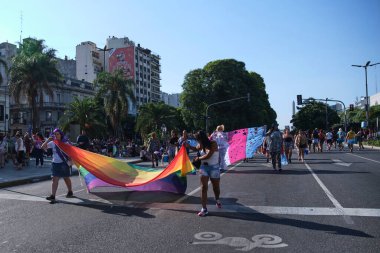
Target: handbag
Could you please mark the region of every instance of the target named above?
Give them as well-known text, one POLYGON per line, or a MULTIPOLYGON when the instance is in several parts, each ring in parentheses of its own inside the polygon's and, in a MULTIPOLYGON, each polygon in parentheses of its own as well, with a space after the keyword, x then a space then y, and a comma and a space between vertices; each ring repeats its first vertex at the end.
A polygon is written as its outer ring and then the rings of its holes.
POLYGON ((201 165, 201 160, 197 159, 199 160, 195 160, 195 159, 200 157, 200 153, 198 150, 197 155, 197 156, 193 158, 192 162, 193 166, 197 169, 199 169, 201 165))
POLYGON ((284 165, 288 165, 288 161, 285 154, 283 152, 281 155, 281 165, 286 166, 284 165))

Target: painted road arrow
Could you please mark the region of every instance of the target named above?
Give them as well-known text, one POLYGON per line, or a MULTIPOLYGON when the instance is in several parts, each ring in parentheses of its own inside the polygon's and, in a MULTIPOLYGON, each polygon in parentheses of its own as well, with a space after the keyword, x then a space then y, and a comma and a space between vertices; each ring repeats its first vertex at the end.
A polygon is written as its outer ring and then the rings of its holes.
POLYGON ((334 163, 335 164, 342 166, 348 167, 353 163, 347 163, 343 162, 340 160, 336 159, 332 159, 332 160, 334 163))

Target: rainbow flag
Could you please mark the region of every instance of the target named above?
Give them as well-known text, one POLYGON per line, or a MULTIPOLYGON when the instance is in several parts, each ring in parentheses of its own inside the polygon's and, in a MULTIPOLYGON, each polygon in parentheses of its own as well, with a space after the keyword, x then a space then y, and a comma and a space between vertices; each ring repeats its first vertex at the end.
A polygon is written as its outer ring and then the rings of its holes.
POLYGON ((150 168, 146 168, 131 164, 112 158, 78 148, 62 142, 55 141, 55 143, 64 153, 70 157, 77 166, 81 174, 84 178, 89 191, 96 187, 113 186, 125 187, 140 191, 165 191, 177 193, 185 193, 187 184, 186 175, 194 171, 194 167, 191 163, 184 147, 180 149, 177 155, 169 165, 164 169, 150 168))

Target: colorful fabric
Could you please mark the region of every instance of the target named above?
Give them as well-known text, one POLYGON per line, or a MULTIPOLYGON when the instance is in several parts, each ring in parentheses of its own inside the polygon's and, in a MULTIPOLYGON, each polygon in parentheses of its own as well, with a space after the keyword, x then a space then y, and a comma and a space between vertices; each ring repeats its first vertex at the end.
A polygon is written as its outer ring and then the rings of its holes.
POLYGON ((178 193, 184 193, 186 189, 186 174, 193 172, 194 168, 187 155, 185 148, 181 148, 177 155, 169 165, 165 169, 149 168, 140 167, 136 165, 127 163, 110 157, 108 157, 72 146, 61 142, 55 141, 59 148, 72 159, 85 179, 86 184, 89 191, 96 187, 107 186, 112 186, 127 187, 139 191, 166 191, 178 193))
POLYGON ((227 133, 228 138, 226 143, 227 149, 224 159, 227 165, 229 165, 246 158, 252 158, 257 149, 262 145, 265 133, 266 127, 258 127, 254 128, 246 128, 233 131, 227 133))

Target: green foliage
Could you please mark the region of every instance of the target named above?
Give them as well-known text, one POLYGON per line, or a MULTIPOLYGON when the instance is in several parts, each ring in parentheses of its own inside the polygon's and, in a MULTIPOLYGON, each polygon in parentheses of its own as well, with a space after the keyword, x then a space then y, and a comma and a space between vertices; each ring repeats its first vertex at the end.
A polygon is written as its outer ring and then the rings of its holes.
MULTIPOLYGON (((304 130, 317 128, 320 129, 326 129, 326 103, 317 102, 310 98, 308 102, 294 115, 291 121, 296 128, 304 130)), ((328 128, 332 127, 333 125, 341 122, 340 118, 335 110, 332 110, 328 105, 327 109, 328 123, 328 128)))
POLYGON ((161 127, 164 123, 168 133, 172 130, 178 130, 183 129, 185 124, 182 120, 180 110, 173 107, 160 102, 161 103, 148 103, 140 106, 136 125, 135 130, 141 133, 142 139, 146 139, 149 134, 153 131, 160 132, 161 127))
POLYGON ((133 89, 134 85, 133 81, 125 78, 123 70, 117 68, 113 73, 103 72, 99 74, 94 82, 97 85, 99 85, 99 89, 96 96, 98 100, 103 100, 104 108, 113 129, 113 135, 117 137, 123 137, 122 122, 126 119, 128 112, 128 101, 134 102, 135 100, 133 89))
POLYGON ((55 57, 55 49, 49 49, 44 45, 44 41, 31 38, 28 38, 23 40, 18 53, 12 60, 12 65, 9 72, 10 78, 10 94, 15 100, 17 104, 21 97, 26 97, 29 105, 32 110, 32 121, 33 129, 35 129, 36 125, 39 121, 39 116, 38 107, 42 106, 44 94, 46 94, 52 98, 53 98, 53 91, 50 84, 53 83, 60 83, 61 79, 61 75, 57 69, 55 57), (39 97, 39 101, 35 101, 37 97, 39 97))
POLYGON ((373 146, 380 147, 380 140, 368 140, 368 142, 366 143, 364 143, 364 145, 368 145, 373 146))
POLYGON ((209 121, 209 127, 208 131, 213 130, 218 124, 224 124, 227 129, 235 129, 263 125, 270 125, 276 120, 276 112, 271 108, 265 88, 264 82, 261 76, 256 73, 246 71, 244 63, 231 59, 219 60, 208 63, 203 69, 197 69, 189 72, 185 77, 181 99, 182 109, 182 115, 186 124, 193 129, 204 129, 205 125, 206 106, 219 102, 246 96, 250 92, 250 102, 244 99, 219 104, 214 106, 210 106, 208 111, 209 121))
POLYGON ((68 109, 64 113, 60 120, 60 125, 64 131, 68 131, 70 127, 70 124, 79 124, 81 130, 86 130, 87 134, 91 137, 101 137, 103 132, 104 134, 106 129, 105 121, 104 112, 100 106, 96 103, 95 99, 91 98, 84 98, 83 100, 79 100, 76 96, 74 100, 71 104, 70 102, 68 109))

